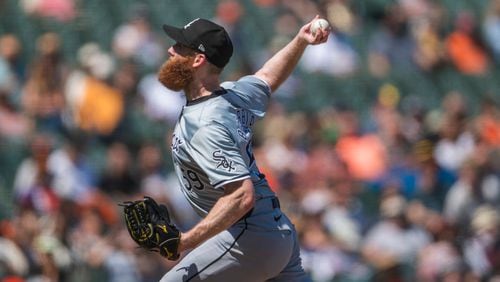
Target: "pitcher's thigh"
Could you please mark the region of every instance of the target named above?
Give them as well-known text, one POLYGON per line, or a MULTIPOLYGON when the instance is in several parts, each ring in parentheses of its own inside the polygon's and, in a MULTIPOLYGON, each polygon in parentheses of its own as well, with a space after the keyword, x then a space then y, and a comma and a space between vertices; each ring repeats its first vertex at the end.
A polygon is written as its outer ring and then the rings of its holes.
POLYGON ((241 229, 233 229, 220 233, 195 249, 184 258, 171 270, 162 278, 161 282, 172 281, 229 281, 248 282, 264 281, 278 275, 285 267, 289 263, 293 249, 293 236, 288 232, 255 232, 246 230, 241 233, 241 229))
POLYGON ((302 263, 300 255, 300 248, 298 238, 295 232, 291 237, 293 238, 293 249, 292 254, 288 263, 284 269, 276 276, 268 280, 274 282, 308 282, 312 281, 310 277, 305 272, 302 266, 302 263))

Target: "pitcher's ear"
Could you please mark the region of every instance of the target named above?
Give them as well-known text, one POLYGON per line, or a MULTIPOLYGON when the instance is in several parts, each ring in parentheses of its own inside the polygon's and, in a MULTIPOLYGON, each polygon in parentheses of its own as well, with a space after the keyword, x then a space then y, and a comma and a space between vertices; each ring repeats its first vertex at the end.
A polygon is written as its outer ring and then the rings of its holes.
POLYGON ((201 66, 203 63, 208 62, 208 61, 205 55, 201 53, 197 53, 194 57, 193 63, 192 66, 195 67, 201 66))

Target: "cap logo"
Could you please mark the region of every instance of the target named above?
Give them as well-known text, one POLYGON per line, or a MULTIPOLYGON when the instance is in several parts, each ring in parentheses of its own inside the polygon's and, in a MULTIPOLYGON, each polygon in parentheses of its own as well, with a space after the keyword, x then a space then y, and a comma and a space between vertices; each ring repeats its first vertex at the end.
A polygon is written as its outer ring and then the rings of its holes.
POLYGON ((201 52, 205 52, 205 46, 204 48, 203 44, 200 44, 198 47, 198 48, 201 52))
POLYGON ((197 18, 193 20, 184 26, 184 29, 186 29, 190 26, 195 22, 199 20, 201 18, 197 18))

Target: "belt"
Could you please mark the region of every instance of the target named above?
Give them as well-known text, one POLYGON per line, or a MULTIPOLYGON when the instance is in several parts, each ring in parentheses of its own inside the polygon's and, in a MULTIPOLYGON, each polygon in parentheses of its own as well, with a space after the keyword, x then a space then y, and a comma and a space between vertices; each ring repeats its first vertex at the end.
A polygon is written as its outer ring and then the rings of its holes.
POLYGON ((278 198, 277 197, 273 197, 271 198, 272 204, 273 209, 280 208, 280 203, 278 198))
MULTIPOLYGON (((255 204, 255 205, 259 204, 259 205, 263 203, 260 201, 264 201, 268 202, 270 201, 271 206, 273 210, 279 208, 280 208, 280 203, 278 198, 274 196, 271 197, 267 197, 258 199, 255 204)), ((250 217, 255 209, 255 207, 245 214, 240 220, 246 219, 246 218, 250 217)))

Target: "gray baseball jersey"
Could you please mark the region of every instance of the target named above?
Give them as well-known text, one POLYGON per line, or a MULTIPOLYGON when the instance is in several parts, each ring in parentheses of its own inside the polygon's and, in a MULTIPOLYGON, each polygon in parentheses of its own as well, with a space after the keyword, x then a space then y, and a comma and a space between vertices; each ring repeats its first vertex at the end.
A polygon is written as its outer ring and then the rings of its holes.
POLYGON ((238 281, 242 282, 271 281, 309 281, 301 265, 298 240, 292 222, 279 210, 279 204, 263 175, 259 172, 252 151, 252 126, 256 120, 264 116, 268 104, 270 93, 269 85, 255 76, 246 76, 235 82, 226 82, 221 85, 224 89, 205 97, 187 103, 183 109, 174 132, 171 146, 174 166, 180 181, 182 191, 195 210, 203 217, 208 213, 223 193, 223 185, 235 181, 250 178, 254 185, 256 200, 253 211, 228 229, 211 238, 193 250, 162 278, 161 282, 176 281, 238 281))
POLYGON ((254 76, 246 76, 236 82, 225 82, 221 86, 225 89, 189 103, 184 107, 173 134, 171 149, 176 173, 181 183, 182 190, 188 200, 193 207, 201 216, 205 216, 223 193, 221 188, 228 183, 247 178, 251 178, 258 197, 269 196, 273 195, 264 176, 260 173, 253 156, 251 143, 252 139, 252 126, 257 119, 264 116, 269 101, 270 89, 266 83, 254 76))

